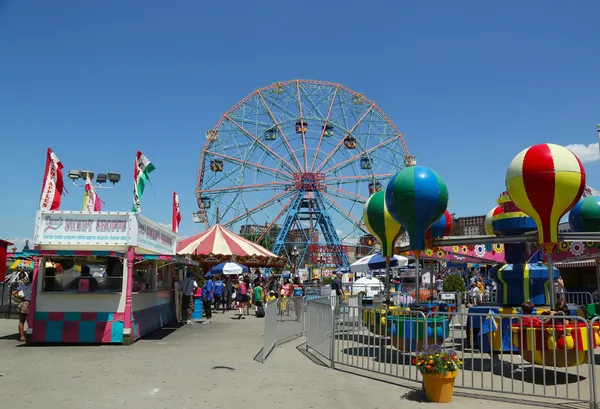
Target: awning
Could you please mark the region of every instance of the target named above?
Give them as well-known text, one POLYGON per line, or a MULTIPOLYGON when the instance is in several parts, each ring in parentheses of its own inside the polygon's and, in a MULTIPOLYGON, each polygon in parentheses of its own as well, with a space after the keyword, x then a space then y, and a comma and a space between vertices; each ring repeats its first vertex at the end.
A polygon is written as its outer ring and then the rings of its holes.
POLYGON ((567 268, 588 267, 595 267, 596 265, 596 260, 592 259, 590 260, 580 260, 572 261, 560 262, 554 263, 554 266, 558 268, 567 268))

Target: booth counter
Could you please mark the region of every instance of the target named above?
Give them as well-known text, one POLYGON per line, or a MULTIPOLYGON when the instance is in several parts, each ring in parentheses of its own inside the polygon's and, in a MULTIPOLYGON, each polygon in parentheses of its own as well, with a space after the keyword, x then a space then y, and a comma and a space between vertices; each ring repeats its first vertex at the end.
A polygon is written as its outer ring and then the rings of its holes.
POLYGON ((176 235, 167 228, 136 213, 96 212, 39 211, 36 218, 35 241, 39 248, 26 254, 35 257, 35 266, 32 279, 35 290, 32 294, 28 323, 30 339, 32 343, 105 343, 128 344, 175 320, 175 300, 173 288, 173 276, 193 261, 175 255, 176 235))

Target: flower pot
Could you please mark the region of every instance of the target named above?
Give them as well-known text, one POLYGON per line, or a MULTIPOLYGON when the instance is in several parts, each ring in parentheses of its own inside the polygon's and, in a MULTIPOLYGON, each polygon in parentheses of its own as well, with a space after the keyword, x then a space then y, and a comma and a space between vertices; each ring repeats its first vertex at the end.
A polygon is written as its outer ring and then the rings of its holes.
POLYGON ((423 385, 426 397, 430 402, 443 403, 451 402, 453 394, 455 378, 456 378, 458 371, 445 374, 423 374, 423 385))

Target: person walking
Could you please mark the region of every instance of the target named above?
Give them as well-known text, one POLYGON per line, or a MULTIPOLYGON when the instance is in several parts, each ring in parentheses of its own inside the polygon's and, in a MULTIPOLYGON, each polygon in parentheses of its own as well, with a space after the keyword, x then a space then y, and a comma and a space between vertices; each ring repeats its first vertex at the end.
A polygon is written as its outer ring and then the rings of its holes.
POLYGON ((202 289, 203 305, 205 315, 207 319, 202 324, 211 324, 212 314, 212 303, 214 299, 214 284, 210 276, 205 283, 202 289))
POLYGON ((21 342, 26 342, 25 329, 25 323, 27 322, 30 306, 31 295, 32 289, 32 284, 27 274, 27 281, 24 280, 16 292, 21 300, 18 305, 17 310, 19 314, 18 332, 19 332, 21 342))
POLYGON ((191 325, 192 323, 191 316, 194 309, 194 305, 193 296, 198 286, 193 272, 188 272, 186 278, 182 281, 180 289, 182 293, 182 319, 186 320, 186 324, 191 325))
POLYGON ((300 277, 294 277, 292 285, 292 293, 294 305, 296 316, 296 321, 300 322, 302 315, 304 299, 304 288, 300 281, 300 277))
POLYGON ((255 285, 253 289, 253 303, 255 311, 255 312, 263 305, 264 295, 263 289, 260 284, 259 280, 255 285))
POLYGON ((225 313, 225 304, 226 300, 224 298, 225 286, 220 277, 219 275, 215 280, 214 285, 214 304, 215 312, 218 312, 219 308, 220 305, 223 304, 223 313, 225 313))

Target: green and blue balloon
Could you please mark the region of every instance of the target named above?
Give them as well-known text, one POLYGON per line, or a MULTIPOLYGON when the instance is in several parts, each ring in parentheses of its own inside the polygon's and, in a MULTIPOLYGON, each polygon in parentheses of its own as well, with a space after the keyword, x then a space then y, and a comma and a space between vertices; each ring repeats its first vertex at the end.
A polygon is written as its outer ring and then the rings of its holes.
POLYGON ((589 196, 582 199, 570 210, 569 217, 569 224, 573 232, 595 232, 600 231, 600 197, 596 196, 589 196))
POLYGON ((393 256, 395 242, 403 231, 402 227, 390 214, 387 209, 385 202, 386 198, 385 191, 382 190, 372 195, 365 204, 363 212, 363 218, 367 229, 380 241, 382 248, 382 255, 388 257, 393 256))
POLYGON ((392 217, 406 229, 410 238, 410 248, 414 251, 421 251, 425 249, 426 233, 433 223, 440 219, 446 210, 448 202, 448 189, 442 178, 434 170, 421 166, 411 166, 405 168, 394 175, 387 186, 385 203, 388 211, 392 217))

